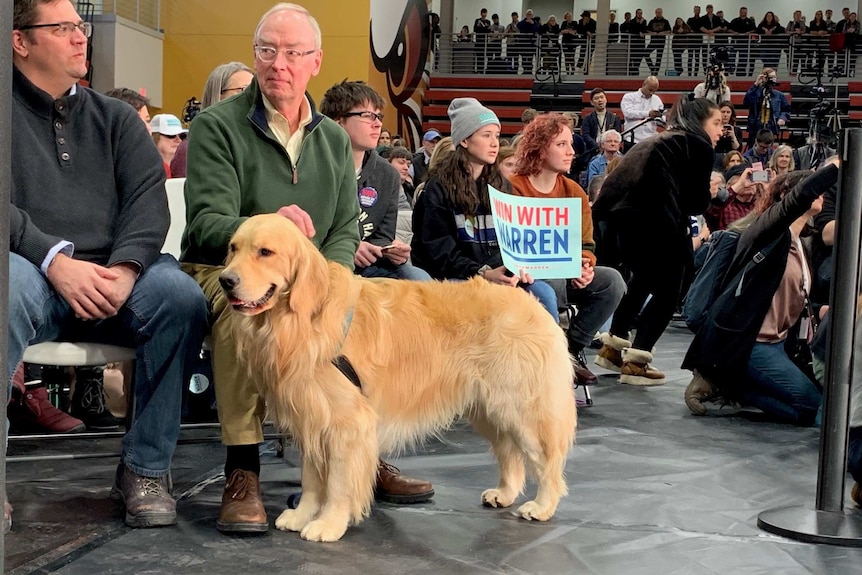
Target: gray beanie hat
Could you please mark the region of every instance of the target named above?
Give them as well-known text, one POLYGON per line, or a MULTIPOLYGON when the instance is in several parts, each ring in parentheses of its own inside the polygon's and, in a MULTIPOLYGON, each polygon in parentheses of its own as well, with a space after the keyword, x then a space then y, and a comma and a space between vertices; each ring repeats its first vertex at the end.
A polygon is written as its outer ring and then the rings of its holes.
POLYGON ((493 124, 499 127, 500 123, 494 112, 483 105, 475 98, 457 98, 452 101, 447 111, 451 124, 451 136, 454 146, 459 146, 460 142, 468 138, 483 126, 493 124))

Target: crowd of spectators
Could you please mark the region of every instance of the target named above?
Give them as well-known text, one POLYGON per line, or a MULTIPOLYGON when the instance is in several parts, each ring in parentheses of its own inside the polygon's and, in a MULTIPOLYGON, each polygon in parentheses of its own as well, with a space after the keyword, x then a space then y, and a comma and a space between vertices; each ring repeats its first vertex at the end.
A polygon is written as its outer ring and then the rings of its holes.
POLYGON ((511 12, 509 25, 503 26, 497 13, 487 17, 487 9, 482 8, 472 27, 464 25, 455 38, 453 71, 457 73, 517 73, 532 74, 536 67, 565 74, 588 73, 596 35, 608 34, 608 66, 639 76, 641 63, 645 62, 651 75, 661 74, 666 51, 673 54, 664 71, 669 75, 699 75, 710 68, 710 59, 717 49, 729 72, 742 76, 750 76, 757 59, 766 67, 777 67, 783 55, 787 55, 788 67, 794 74, 818 64, 817 52, 828 53, 825 64, 839 65, 838 53, 849 54, 849 67, 838 72, 845 75, 854 74, 860 30, 856 12, 843 7, 841 18, 835 21, 831 10, 816 10, 808 21, 798 9, 785 21, 771 9, 758 18, 742 7, 735 17, 707 3, 704 11, 696 4, 691 15, 674 15, 672 25, 660 7, 655 8, 653 17, 647 20, 642 9, 625 13, 620 23, 615 12, 610 13, 606 32, 598 30, 593 11, 584 10, 576 20, 572 12, 565 12, 560 21, 553 13, 543 18, 528 8, 521 17, 518 12, 511 12))

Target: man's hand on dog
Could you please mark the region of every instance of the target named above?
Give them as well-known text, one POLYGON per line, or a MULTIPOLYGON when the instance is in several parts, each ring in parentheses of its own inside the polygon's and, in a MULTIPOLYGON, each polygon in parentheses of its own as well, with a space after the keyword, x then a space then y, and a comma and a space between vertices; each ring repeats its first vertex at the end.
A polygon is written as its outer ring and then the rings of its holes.
POLYGON ((297 205, 293 204, 280 208, 277 212, 277 214, 287 218, 293 222, 305 235, 309 239, 313 237, 316 233, 310 215, 297 205))

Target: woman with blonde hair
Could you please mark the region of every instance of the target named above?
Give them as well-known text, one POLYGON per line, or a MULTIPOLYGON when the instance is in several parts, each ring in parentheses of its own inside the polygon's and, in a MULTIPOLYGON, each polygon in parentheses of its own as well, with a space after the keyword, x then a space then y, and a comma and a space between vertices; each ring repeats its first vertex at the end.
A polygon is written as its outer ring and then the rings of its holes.
POLYGON ((769 167, 773 172, 773 177, 791 172, 795 170, 795 161, 793 155, 793 149, 787 145, 780 145, 775 151, 769 162, 769 167))

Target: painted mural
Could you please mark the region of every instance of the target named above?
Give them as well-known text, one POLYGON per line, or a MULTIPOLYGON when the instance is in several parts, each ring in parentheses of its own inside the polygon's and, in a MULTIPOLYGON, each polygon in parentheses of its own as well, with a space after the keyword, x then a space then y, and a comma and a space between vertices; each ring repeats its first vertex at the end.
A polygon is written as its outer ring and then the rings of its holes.
POLYGON ((384 125, 393 135, 398 133, 408 140, 411 150, 418 147, 422 133, 421 99, 428 82, 433 42, 431 31, 429 0, 371 0, 370 27, 371 62, 369 68, 369 82, 387 101, 384 125))

